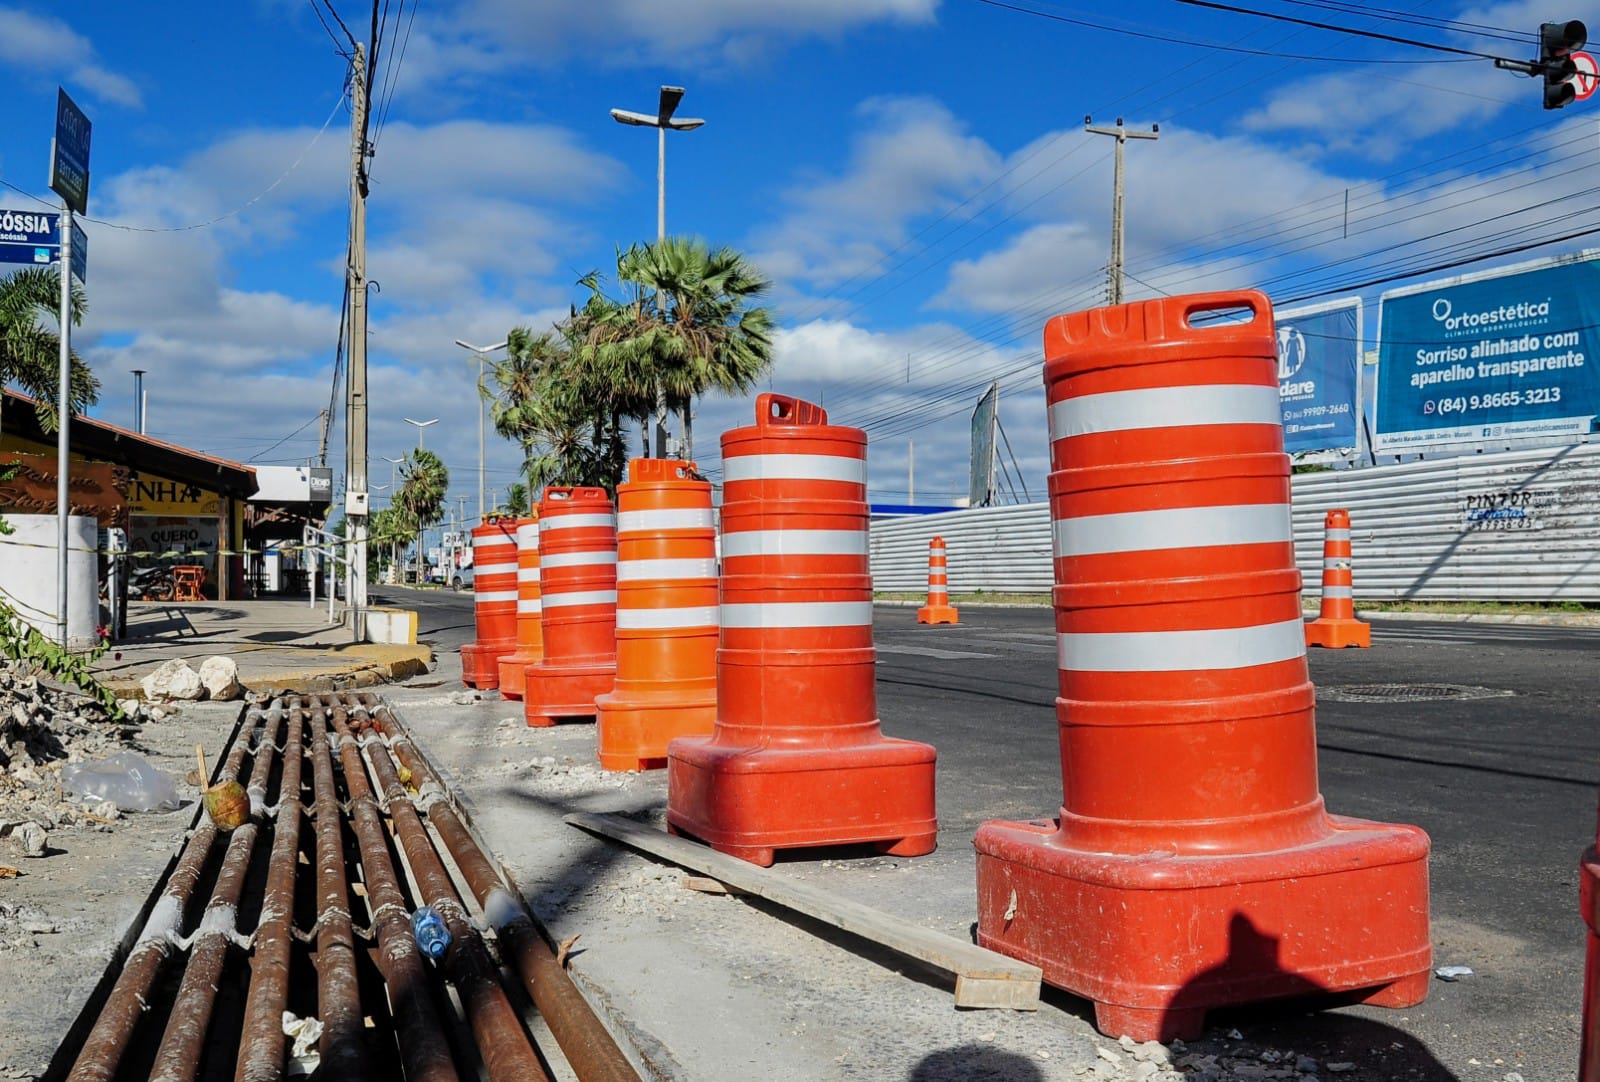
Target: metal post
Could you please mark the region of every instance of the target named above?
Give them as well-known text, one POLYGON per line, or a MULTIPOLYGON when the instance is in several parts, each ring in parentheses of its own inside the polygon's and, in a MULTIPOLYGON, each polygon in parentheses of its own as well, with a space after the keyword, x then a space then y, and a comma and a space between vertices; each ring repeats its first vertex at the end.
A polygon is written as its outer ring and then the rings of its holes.
POLYGON ((486 404, 483 398, 484 370, 484 352, 477 350, 478 364, 477 385, 479 462, 478 463, 478 512, 481 520, 485 513, 485 420, 486 404))
POLYGON ((68 644, 68 624, 70 505, 69 499, 71 394, 71 248, 73 211, 64 198, 60 229, 60 279, 61 287, 59 340, 57 474, 58 551, 57 556, 57 640, 64 650, 68 644))
POLYGON ((1123 119, 1118 117, 1114 128, 1096 127, 1090 124, 1091 117, 1085 116, 1085 132, 1115 137, 1114 192, 1110 257, 1108 268, 1108 305, 1122 304, 1123 298, 1124 256, 1124 146, 1128 138, 1155 140, 1159 138, 1159 124, 1153 124, 1149 132, 1128 130, 1123 125, 1123 119))
MULTIPOLYGON (((368 494, 368 451, 366 228, 367 179, 365 174, 367 111, 365 80, 365 46, 355 44, 351 76, 352 150, 351 235, 349 278, 351 293, 347 433, 347 493, 362 497, 368 494)), ((351 588, 347 602, 351 611, 354 641, 365 641, 367 602, 367 543, 369 507, 361 507, 359 514, 351 514, 348 505, 346 514, 350 524, 347 558, 351 588)))
POLYGON ((131 371, 134 378, 134 431, 142 435, 145 431, 142 408, 143 398, 143 377, 146 370, 135 369, 131 371))

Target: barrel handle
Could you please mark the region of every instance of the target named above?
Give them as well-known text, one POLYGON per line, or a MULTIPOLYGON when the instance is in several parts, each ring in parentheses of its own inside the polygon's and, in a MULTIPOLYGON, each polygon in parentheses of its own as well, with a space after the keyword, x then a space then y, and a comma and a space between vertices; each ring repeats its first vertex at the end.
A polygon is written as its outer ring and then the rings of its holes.
POLYGON ((1259 290, 1197 294, 1181 298, 1184 326, 1193 330, 1223 330, 1234 331, 1253 327, 1264 318, 1270 322, 1272 311, 1271 300, 1259 290), (1194 316, 1205 313, 1249 308, 1252 318, 1243 322, 1209 322, 1196 325, 1194 316))
POLYGON ((827 425, 827 413, 821 406, 790 396, 771 393, 764 393, 757 396, 755 421, 758 428, 804 425, 827 425))

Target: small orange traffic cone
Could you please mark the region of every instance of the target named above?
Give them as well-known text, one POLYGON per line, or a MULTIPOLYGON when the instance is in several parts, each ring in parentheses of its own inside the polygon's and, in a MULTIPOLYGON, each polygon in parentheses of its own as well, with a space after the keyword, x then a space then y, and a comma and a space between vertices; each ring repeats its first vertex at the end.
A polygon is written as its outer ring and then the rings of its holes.
POLYGON ((1352 559, 1349 512, 1343 509, 1332 509, 1325 517, 1325 536, 1320 617, 1307 624, 1305 631, 1307 645, 1329 648, 1359 647, 1366 648, 1371 646, 1371 625, 1355 618, 1353 599, 1352 559))
POLYGON ((949 604, 947 548, 946 543, 940 535, 931 539, 929 548, 928 599, 926 605, 918 609, 917 622, 931 625, 946 624, 957 624, 959 620, 958 610, 949 604))

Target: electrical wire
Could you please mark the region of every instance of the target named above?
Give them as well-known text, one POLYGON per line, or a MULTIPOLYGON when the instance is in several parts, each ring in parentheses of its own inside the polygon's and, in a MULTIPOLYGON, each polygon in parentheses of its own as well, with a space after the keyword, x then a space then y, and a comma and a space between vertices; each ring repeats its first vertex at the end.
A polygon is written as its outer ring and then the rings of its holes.
MULTIPOLYGON (((334 7, 331 0, 320 0, 345 35, 350 46, 353 50, 357 43, 347 26, 334 7)), ((316 0, 312 0, 314 8, 316 0)))
POLYGON ((332 41, 338 54, 348 60, 350 55, 333 31, 316 0, 307 0, 309 5, 332 41))
POLYGON ((1186 5, 1247 15, 1374 40, 1403 45, 1465 57, 1495 61, 1513 59, 1485 52, 1423 41, 1379 32, 1348 27, 1232 5, 1213 0, 1175 0, 1186 5))

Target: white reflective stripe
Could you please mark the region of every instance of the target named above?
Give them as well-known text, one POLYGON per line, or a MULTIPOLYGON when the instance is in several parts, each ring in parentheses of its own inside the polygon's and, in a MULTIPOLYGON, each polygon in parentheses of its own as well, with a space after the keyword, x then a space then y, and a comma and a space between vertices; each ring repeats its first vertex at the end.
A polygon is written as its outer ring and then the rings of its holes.
POLYGON ((716 578, 716 561, 712 558, 682 558, 669 559, 622 560, 618 565, 618 581, 700 579, 716 578))
POLYGON ((725 458, 723 462, 723 483, 759 480, 811 480, 866 484, 866 463, 864 459, 851 456, 804 454, 755 454, 725 458))
POLYGON ((545 609, 586 605, 615 605, 617 598, 617 591, 613 590, 546 593, 541 600, 545 609))
POLYGON ((518 600, 518 593, 514 590, 508 591, 492 591, 476 593, 474 598, 475 604, 495 603, 518 600))
POLYGON ((517 572, 519 568, 516 562, 475 563, 473 568, 476 575, 506 574, 517 572))
POLYGON ((1245 627, 1161 632, 1069 633, 1058 634, 1058 657, 1061 670, 1077 672, 1162 672, 1236 669, 1285 661, 1305 656, 1304 626, 1300 618, 1279 623, 1245 627))
POLYGON ((1292 542, 1293 534, 1289 503, 1177 508, 1087 516, 1055 520, 1056 554, 1058 558, 1123 552, 1284 542, 1292 542))
POLYGON ((491 547, 499 545, 511 547, 515 545, 515 533, 491 533, 480 536, 474 536, 472 542, 474 550, 486 547, 491 547))
POLYGON ((717 605, 660 609, 640 609, 618 608, 616 627, 620 630, 662 630, 692 628, 714 628, 718 626, 719 612, 717 605))
POLYGON ((1325 570, 1349 570, 1352 566, 1352 561, 1350 557, 1331 557, 1324 559, 1323 566, 1325 570))
POLYGON ((617 519, 618 532, 649 532, 680 529, 714 528, 715 521, 712 509, 708 508, 676 508, 621 512, 617 519))
POLYGON ((553 515, 540 520, 540 530, 546 532, 560 529, 606 527, 615 527, 615 515, 608 513, 589 514, 553 515))
POLYGON ((536 549, 538 545, 539 528, 537 523, 531 523, 518 527, 516 535, 519 548, 531 548, 536 549))
POLYGON ((1325 585, 1321 591, 1322 598, 1337 598, 1348 599, 1353 598, 1353 586, 1347 586, 1325 585))
POLYGON ((1351 531, 1347 528, 1327 528, 1325 531, 1325 540, 1334 541, 1349 541, 1351 538, 1351 531))
POLYGON ((517 574, 518 583, 527 582, 536 582, 540 581, 540 570, 538 566, 531 567, 519 567, 517 574))
POLYGON ((817 555, 866 556, 869 552, 869 533, 865 530, 799 530, 778 529, 729 532, 721 536, 723 559, 751 556, 790 556, 817 555))
POLYGON ((1097 433, 1203 425, 1258 424, 1282 425, 1280 393, 1277 386, 1245 385, 1197 385, 1128 390, 1081 396, 1054 403, 1049 410, 1052 440, 1097 433))
POLYGON ((541 570, 564 567, 604 565, 617 563, 617 553, 613 550, 590 550, 574 552, 546 553, 542 555, 541 570))
POLYGON ((542 603, 540 599, 519 599, 517 609, 518 613, 538 613, 542 611, 542 603))
POLYGON ((721 622, 723 627, 745 629, 871 626, 873 613, 871 601, 858 602, 724 603, 721 607, 721 622))

